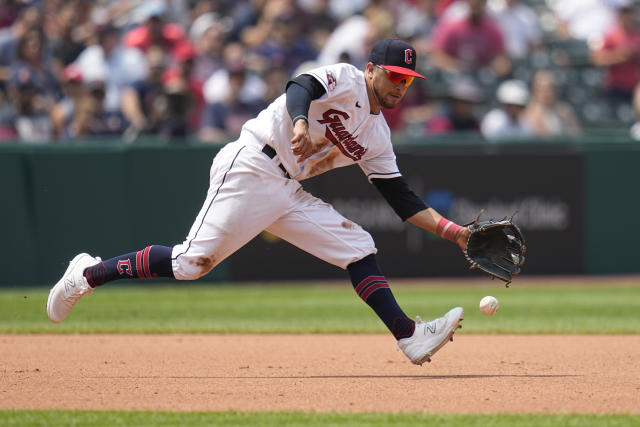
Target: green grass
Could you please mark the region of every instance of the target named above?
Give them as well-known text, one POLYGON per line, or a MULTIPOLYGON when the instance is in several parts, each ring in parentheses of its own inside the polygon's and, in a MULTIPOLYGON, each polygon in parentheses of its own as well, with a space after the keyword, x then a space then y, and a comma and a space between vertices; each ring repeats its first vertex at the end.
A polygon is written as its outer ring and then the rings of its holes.
MULTIPOLYGON (((45 310, 48 289, 36 288, 8 289, 0 291, 0 333, 72 333, 85 332, 108 333, 250 333, 371 333, 386 332, 385 328, 368 306, 356 297, 349 283, 335 285, 308 284, 300 285, 231 285, 209 284, 133 285, 129 283, 115 283, 104 286, 80 302, 65 321, 56 326, 48 321, 45 310)), ((453 306, 462 305, 466 311, 463 333, 640 333, 640 283, 591 282, 584 286, 570 285, 538 286, 530 281, 515 282, 508 290, 495 281, 488 285, 463 285, 452 283, 424 286, 391 286, 398 300, 408 316, 421 315, 425 320, 440 316, 453 306), (484 295, 494 295, 500 302, 500 311, 489 318, 478 311, 478 302, 484 295)))
POLYGON ((328 427, 333 426, 396 426, 400 427, 415 426, 427 426, 450 427, 454 426, 477 427, 548 427, 552 426, 573 427, 625 427, 637 426, 640 421, 640 416, 626 415, 515 415, 508 414, 484 415, 439 415, 417 414, 350 414, 283 412, 241 413, 233 412, 194 413, 85 411, 11 411, 0 411, 0 424, 4 426, 89 426, 93 427, 134 426, 180 426, 185 427, 194 426, 307 426, 316 425, 328 427))

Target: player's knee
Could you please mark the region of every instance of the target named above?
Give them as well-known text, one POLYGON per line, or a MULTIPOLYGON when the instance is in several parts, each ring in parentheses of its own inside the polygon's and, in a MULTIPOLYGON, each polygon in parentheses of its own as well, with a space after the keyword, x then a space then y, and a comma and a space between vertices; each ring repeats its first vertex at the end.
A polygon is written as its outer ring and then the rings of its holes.
POLYGON ((211 257, 203 256, 199 256, 197 257, 179 257, 174 264, 174 276, 179 280, 195 280, 209 273, 217 264, 216 260, 211 257))
POLYGON ((203 275, 207 273, 202 274, 201 272, 197 271, 193 271, 183 270, 182 272, 178 273, 174 273, 176 279, 179 280, 187 281, 196 280, 203 276, 203 275))

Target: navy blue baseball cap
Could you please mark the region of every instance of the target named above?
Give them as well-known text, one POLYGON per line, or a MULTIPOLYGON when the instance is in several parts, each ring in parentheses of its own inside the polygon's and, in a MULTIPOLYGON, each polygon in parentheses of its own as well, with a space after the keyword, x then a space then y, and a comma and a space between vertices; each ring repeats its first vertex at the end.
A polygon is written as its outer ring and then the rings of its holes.
POLYGON ((371 51, 369 57, 370 62, 392 72, 424 79, 426 78, 415 71, 417 55, 415 50, 411 45, 404 41, 397 39, 385 39, 376 42, 371 51))

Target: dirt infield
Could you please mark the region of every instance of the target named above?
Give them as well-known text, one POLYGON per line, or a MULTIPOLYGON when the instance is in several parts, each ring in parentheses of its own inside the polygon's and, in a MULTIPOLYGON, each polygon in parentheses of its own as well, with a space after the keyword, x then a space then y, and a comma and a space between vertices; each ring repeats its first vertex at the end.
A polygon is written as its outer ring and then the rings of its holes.
POLYGON ((437 413, 640 413, 640 336, 570 335, 460 335, 435 356, 432 363, 419 367, 408 363, 389 335, 0 335, 0 408, 43 409, 133 409, 179 411, 261 410, 278 411, 287 410, 357 412, 398 412, 421 411, 437 413))

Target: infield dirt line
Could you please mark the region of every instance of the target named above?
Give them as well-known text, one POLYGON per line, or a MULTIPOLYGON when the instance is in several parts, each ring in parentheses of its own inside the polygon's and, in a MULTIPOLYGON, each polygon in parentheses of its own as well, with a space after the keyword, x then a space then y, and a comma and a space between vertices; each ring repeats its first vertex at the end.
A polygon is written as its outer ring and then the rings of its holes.
POLYGON ((19 335, 0 335, 1 382, 0 387, 0 408, 45 409, 208 411, 236 410, 245 411, 295 411, 476 413, 640 413, 640 335, 471 335, 459 334, 435 356, 432 363, 419 367, 410 364, 401 352, 395 351, 395 343, 389 335, 19 335))

